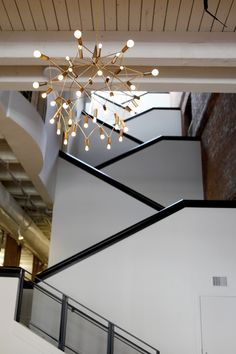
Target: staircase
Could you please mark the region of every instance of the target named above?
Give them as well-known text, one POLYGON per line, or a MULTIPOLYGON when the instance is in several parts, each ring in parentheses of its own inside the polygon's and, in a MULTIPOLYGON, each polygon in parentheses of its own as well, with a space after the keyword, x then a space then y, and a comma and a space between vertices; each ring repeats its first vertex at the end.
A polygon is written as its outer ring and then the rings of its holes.
POLYGON ((235 227, 235 201, 203 201, 202 179, 200 151, 200 140, 173 136, 171 137, 159 137, 136 147, 125 153, 101 164, 94 168, 71 156, 61 152, 58 167, 58 175, 54 208, 53 230, 49 269, 41 274, 40 278, 59 288, 72 297, 107 317, 159 349, 161 353, 176 353, 187 354, 196 352, 201 339, 196 343, 196 336, 201 330, 200 324, 199 295, 207 293, 216 296, 223 293, 227 296, 232 293, 229 288, 221 289, 212 287, 212 277, 219 272, 219 267, 229 274, 228 260, 218 256, 221 249, 225 249, 231 261, 235 263, 232 248, 235 244, 233 235, 235 227))
POLYGON ((67 353, 93 354, 132 353, 152 353, 179 354, 200 353, 202 340, 201 313, 199 307, 199 297, 204 294, 215 296, 232 296, 232 288, 212 287, 212 278, 223 271, 224 275, 230 275, 234 264, 236 201, 204 201, 203 197, 200 143, 198 139, 174 136, 161 136, 135 146, 121 154, 116 153, 112 159, 105 158, 92 161, 96 168, 64 152, 60 152, 57 169, 57 178, 53 217, 51 247, 49 259, 50 267, 39 275, 35 282, 27 283, 30 289, 26 289, 26 284, 21 277, 20 301, 16 318, 40 336, 67 353), (27 313, 19 308, 26 309, 29 302, 31 311, 27 313))

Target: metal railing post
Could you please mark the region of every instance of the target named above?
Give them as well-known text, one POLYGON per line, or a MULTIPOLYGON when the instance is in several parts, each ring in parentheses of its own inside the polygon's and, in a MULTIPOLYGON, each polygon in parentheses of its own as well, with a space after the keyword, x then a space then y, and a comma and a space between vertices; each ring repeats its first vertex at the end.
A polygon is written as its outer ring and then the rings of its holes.
POLYGON ((64 295, 63 294, 62 301, 61 312, 60 325, 59 336, 58 345, 58 349, 59 349, 63 351, 65 350, 66 332, 67 322, 68 301, 68 297, 64 295))
POLYGON ((18 286, 17 295, 17 302, 16 307, 15 320, 18 322, 20 322, 21 314, 22 305, 23 295, 24 279, 25 273, 24 269, 21 269, 20 274, 18 286))
POLYGON ((114 324, 113 324, 110 322, 108 322, 108 330, 107 347, 107 354, 113 354, 114 350, 114 324))

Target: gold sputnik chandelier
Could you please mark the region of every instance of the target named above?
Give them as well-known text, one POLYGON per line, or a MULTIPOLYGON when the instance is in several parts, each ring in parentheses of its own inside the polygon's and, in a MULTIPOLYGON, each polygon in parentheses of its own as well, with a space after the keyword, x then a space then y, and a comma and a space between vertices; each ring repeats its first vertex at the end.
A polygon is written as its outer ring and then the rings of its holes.
POLYGON ((124 118, 115 109, 115 104, 111 111, 111 104, 107 107, 106 102, 101 104, 101 109, 94 108, 92 115, 82 111, 81 115, 77 116, 79 102, 85 94, 91 102, 92 91, 96 91, 94 88, 100 86, 97 91, 107 91, 109 94, 109 103, 115 103, 113 100, 117 91, 128 92, 131 97, 130 103, 122 108, 125 113, 134 114, 135 110, 139 103, 140 97, 135 93, 136 89, 135 80, 147 76, 156 76, 160 73, 156 67, 148 71, 142 72, 125 65, 124 60, 124 56, 125 52, 134 46, 134 41, 130 38, 120 51, 106 55, 102 55, 102 43, 96 43, 92 51, 84 44, 81 31, 77 30, 73 33, 77 43, 76 55, 72 58, 66 56, 63 62, 58 63, 55 59, 51 58, 47 55, 42 53, 38 50, 34 50, 34 57, 42 60, 48 62, 49 68, 49 77, 48 81, 40 82, 35 81, 32 86, 36 89, 43 89, 41 96, 46 99, 50 93, 50 105, 56 109, 50 120, 51 125, 55 123, 57 136, 63 134, 63 144, 67 145, 70 136, 74 138, 79 130, 84 138, 84 145, 85 151, 89 151, 90 147, 90 136, 97 132, 101 140, 106 140, 106 146, 108 150, 111 149, 111 137, 113 130, 119 131, 119 141, 122 142, 124 133, 128 131, 124 118), (111 129, 105 129, 103 115, 108 109, 114 118, 114 123, 111 129), (91 123, 92 125, 91 129, 87 129, 91 123), (57 72, 55 76, 55 69, 57 72))

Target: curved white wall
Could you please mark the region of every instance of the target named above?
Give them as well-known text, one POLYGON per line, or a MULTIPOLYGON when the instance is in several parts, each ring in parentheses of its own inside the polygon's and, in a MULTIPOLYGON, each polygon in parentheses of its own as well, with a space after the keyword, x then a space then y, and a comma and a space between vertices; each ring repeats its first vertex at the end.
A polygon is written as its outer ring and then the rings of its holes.
POLYGON ((0 91, 0 124, 1 132, 19 161, 28 175, 31 179, 35 187, 46 203, 50 205, 53 200, 54 183, 53 178, 54 168, 59 148, 59 144, 53 129, 48 123, 50 112, 48 111, 45 125, 41 117, 32 104, 27 101, 20 92, 14 92, 0 91))

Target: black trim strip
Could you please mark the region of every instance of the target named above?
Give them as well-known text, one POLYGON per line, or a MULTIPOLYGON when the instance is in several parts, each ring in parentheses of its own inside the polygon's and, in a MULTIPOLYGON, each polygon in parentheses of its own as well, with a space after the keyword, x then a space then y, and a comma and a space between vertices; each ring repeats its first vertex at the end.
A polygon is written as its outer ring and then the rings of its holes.
POLYGON ((14 277, 19 278, 21 274, 21 270, 23 270, 19 267, 0 267, 0 277, 14 277))
POLYGON ((141 202, 158 211, 164 208, 163 206, 138 192, 126 186, 112 178, 106 174, 89 165, 82 161, 62 151, 59 151, 59 156, 68 162, 71 163, 77 167, 78 167, 96 177, 109 184, 123 192, 127 194, 141 202))
MULTIPOLYGON (((123 137, 125 137, 125 138, 130 140, 138 144, 142 144, 144 142, 142 141, 141 140, 126 133, 123 133, 123 137)), ((109 129, 112 130, 114 127, 106 122, 103 121, 97 118, 97 121, 100 125, 104 126, 109 129)), ((84 111, 82 111, 82 114, 85 115, 89 116, 92 120, 92 116, 86 112, 84 111)), ((117 134, 119 134, 119 131, 114 129, 113 132, 117 134)))
POLYGON ((105 239, 94 245, 58 263, 47 269, 38 275, 38 279, 44 280, 73 265, 117 243, 132 235, 173 214, 184 208, 188 207, 197 208, 236 208, 236 201, 223 201, 191 200, 180 200, 174 204, 147 218, 121 231, 110 237, 105 239))
POLYGON ((133 148, 126 152, 115 157, 96 166, 96 169, 100 170, 101 169, 121 160, 131 155, 136 153, 149 147, 164 140, 169 141, 199 141, 201 140, 197 137, 168 136, 159 136, 142 144, 133 148))
POLYGON ((176 107, 153 107, 149 109, 148 109, 145 111, 139 113, 126 119, 125 120, 126 123, 141 116, 142 115, 143 115, 150 112, 150 111, 157 110, 167 110, 172 111, 176 110, 180 111, 180 108, 176 107))

